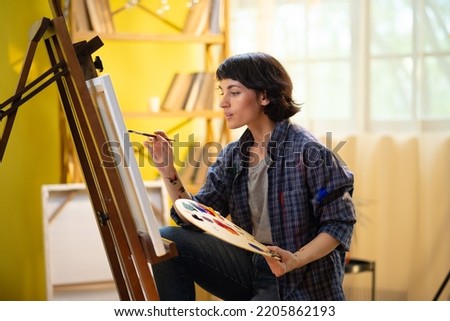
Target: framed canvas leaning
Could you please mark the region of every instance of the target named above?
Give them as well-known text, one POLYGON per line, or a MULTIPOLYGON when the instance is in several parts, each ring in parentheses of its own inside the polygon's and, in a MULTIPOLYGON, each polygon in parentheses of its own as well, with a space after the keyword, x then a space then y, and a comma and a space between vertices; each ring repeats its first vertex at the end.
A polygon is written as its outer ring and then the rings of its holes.
MULTIPOLYGON (((47 300, 115 300, 119 299, 107 257, 97 225, 96 220, 89 197, 88 191, 84 183, 71 183, 67 184, 48 184, 42 186, 43 219, 47 286, 47 300)), ((168 225, 169 209, 167 194, 164 184, 161 180, 144 182, 149 201, 156 217, 158 226, 168 225)))

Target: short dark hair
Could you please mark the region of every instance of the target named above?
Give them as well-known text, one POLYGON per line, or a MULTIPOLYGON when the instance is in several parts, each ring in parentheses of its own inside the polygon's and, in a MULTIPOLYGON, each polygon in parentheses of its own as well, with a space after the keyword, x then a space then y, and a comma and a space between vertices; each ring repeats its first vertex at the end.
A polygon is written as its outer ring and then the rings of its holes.
POLYGON ((218 81, 225 79, 232 79, 238 81, 248 88, 260 92, 265 93, 270 102, 263 110, 273 121, 278 122, 289 118, 300 111, 300 105, 293 100, 292 95, 293 86, 290 76, 280 62, 269 54, 258 52, 252 52, 250 53, 240 54, 229 57, 221 63, 216 72, 216 77, 218 81))

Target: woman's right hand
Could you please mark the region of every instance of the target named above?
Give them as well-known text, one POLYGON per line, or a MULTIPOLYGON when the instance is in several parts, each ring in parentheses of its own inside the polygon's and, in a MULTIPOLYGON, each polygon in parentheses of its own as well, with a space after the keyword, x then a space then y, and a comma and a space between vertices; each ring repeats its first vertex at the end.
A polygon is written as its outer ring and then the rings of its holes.
POLYGON ((192 199, 190 192, 186 191, 179 177, 174 165, 174 157, 173 148, 171 143, 165 132, 161 131, 155 131, 154 133, 157 137, 150 137, 144 143, 148 150, 158 171, 163 179, 165 185, 172 201, 182 198, 192 199))
POLYGON ((160 173, 165 173, 171 171, 174 167, 173 149, 168 137, 164 131, 155 131, 154 133, 157 137, 148 137, 148 141, 144 141, 144 146, 146 146, 153 160, 155 166, 160 173))

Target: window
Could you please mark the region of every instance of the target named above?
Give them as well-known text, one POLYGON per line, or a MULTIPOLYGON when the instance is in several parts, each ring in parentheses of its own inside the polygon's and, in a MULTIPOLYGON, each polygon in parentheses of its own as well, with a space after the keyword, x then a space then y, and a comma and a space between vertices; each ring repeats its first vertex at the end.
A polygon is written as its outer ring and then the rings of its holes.
POLYGON ((404 130, 450 130, 450 3, 446 0, 231 0, 230 31, 230 49, 232 54, 256 50, 268 52, 280 60, 288 70, 294 83, 296 101, 304 103, 302 112, 294 119, 317 131, 404 130))

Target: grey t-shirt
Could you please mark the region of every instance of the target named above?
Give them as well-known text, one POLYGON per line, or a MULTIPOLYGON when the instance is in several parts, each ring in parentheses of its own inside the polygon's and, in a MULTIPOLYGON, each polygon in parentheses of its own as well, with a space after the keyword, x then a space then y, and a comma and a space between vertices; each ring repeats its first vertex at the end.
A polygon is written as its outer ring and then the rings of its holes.
POLYGON ((267 171, 269 159, 267 158, 258 164, 249 168, 248 179, 248 186, 249 198, 248 200, 252 218, 253 228, 252 235, 260 242, 266 244, 272 244, 271 228, 268 210, 268 203, 267 199, 268 183, 267 171))

